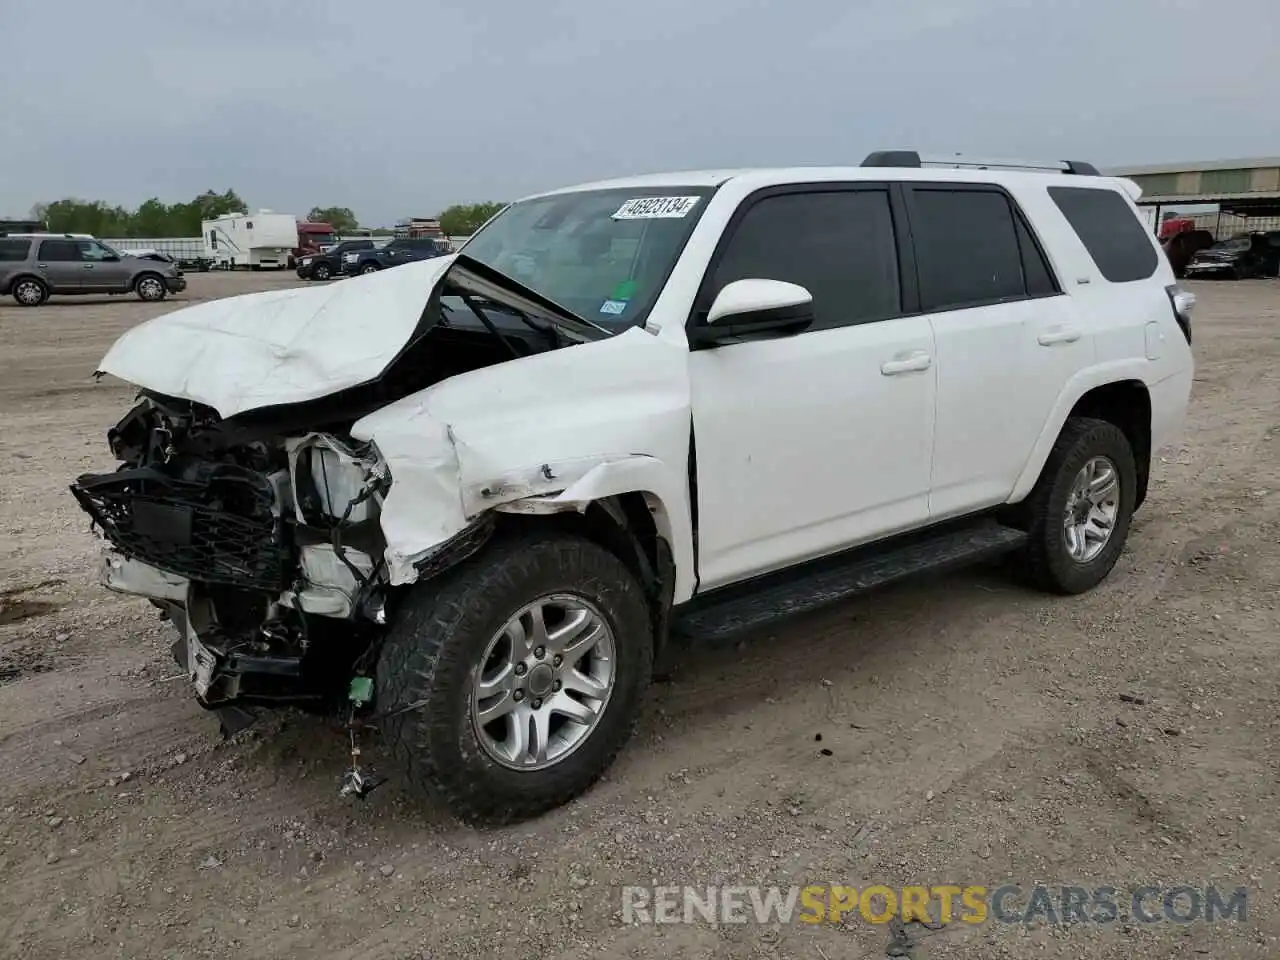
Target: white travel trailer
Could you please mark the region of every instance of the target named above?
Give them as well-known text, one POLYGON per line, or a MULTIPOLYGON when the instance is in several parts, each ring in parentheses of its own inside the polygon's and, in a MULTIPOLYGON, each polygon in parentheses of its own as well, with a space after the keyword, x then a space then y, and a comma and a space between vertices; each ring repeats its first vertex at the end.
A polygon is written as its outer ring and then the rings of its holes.
POLYGON ((274 213, 268 210, 260 210, 255 213, 233 213, 201 222, 206 255, 217 268, 230 269, 247 266, 253 269, 283 269, 288 267, 291 252, 297 245, 297 223, 294 215, 274 213))

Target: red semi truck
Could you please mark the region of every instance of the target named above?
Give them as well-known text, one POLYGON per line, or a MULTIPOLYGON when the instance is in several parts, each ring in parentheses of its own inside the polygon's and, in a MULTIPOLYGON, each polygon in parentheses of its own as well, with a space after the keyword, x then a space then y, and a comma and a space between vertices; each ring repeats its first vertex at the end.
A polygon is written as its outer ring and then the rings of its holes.
POLYGON ((299 221, 297 225, 298 235, 297 245, 292 252, 292 257, 289 265, 291 269, 295 267, 298 259, 306 255, 313 255, 320 252, 322 247, 333 243, 336 239, 336 231, 332 225, 324 222, 299 221))

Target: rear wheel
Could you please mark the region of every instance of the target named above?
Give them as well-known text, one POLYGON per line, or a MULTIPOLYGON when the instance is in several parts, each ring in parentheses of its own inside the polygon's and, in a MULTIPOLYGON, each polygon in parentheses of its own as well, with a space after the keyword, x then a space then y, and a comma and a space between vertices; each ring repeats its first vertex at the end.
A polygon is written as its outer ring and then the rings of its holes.
POLYGON ((388 715, 386 731, 414 786, 442 797, 457 814, 474 821, 509 822, 534 816, 569 801, 595 783, 628 739, 652 665, 652 626, 643 592, 629 569, 615 556, 592 542, 569 536, 548 534, 501 540, 439 578, 414 588, 384 640, 377 670, 378 711, 388 715))
POLYGON ((1026 550, 1026 568, 1032 580, 1044 589, 1063 594, 1082 593, 1097 585, 1111 572, 1123 549, 1132 517, 1137 487, 1135 457, 1126 435, 1112 423, 1092 418, 1073 418, 1064 427, 1027 502, 1030 538, 1026 550))
POLYGON ((29 307, 39 306, 49 297, 48 287, 39 279, 24 277, 16 281, 13 285, 11 292, 15 300, 20 306, 29 307))

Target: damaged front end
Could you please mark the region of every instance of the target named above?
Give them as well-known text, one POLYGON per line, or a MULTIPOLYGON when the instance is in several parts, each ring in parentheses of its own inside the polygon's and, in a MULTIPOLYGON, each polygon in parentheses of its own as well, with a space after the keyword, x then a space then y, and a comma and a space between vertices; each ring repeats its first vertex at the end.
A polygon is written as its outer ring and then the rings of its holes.
POLYGON ((392 477, 373 444, 313 431, 265 441, 234 428, 198 404, 147 395, 109 434, 110 445, 121 465, 115 472, 80 476, 71 491, 109 544, 101 577, 109 589, 148 598, 176 625, 179 635, 173 654, 190 678, 202 706, 217 709, 284 703, 323 709, 341 699, 385 617, 386 581, 379 511, 392 477))

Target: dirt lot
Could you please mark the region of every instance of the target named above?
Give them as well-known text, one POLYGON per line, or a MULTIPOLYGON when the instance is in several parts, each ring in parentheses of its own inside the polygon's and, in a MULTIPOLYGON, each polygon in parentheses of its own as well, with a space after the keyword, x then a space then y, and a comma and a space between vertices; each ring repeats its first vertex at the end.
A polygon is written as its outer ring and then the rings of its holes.
POLYGON ((1198 374, 1185 444, 1163 452, 1127 551, 1109 582, 1086 597, 1059 600, 1027 592, 988 569, 901 587, 849 603, 733 649, 700 650, 652 694, 640 732, 607 779, 582 800, 537 822, 498 831, 473 831, 389 784, 362 803, 337 797, 345 747, 339 730, 293 715, 221 743, 214 719, 196 706, 168 654, 169 635, 144 604, 109 596, 94 584, 97 545, 65 485, 77 472, 111 466, 103 432, 130 403, 130 390, 89 376, 112 339, 132 324, 185 302, 293 282, 291 277, 196 275, 183 298, 153 307, 130 300, 64 300, 33 311, 0 305, 0 845, 0 955, 19 957, 497 957, 848 958, 893 955, 890 930, 854 916, 842 924, 623 926, 620 911, 623 884, 869 883, 1220 886, 1250 888, 1245 922, 1020 926, 991 922, 907 933, 920 957, 1277 957, 1280 812, 1278 801, 1280 670, 1274 653, 1280 624, 1280 282, 1198 284, 1198 374))

